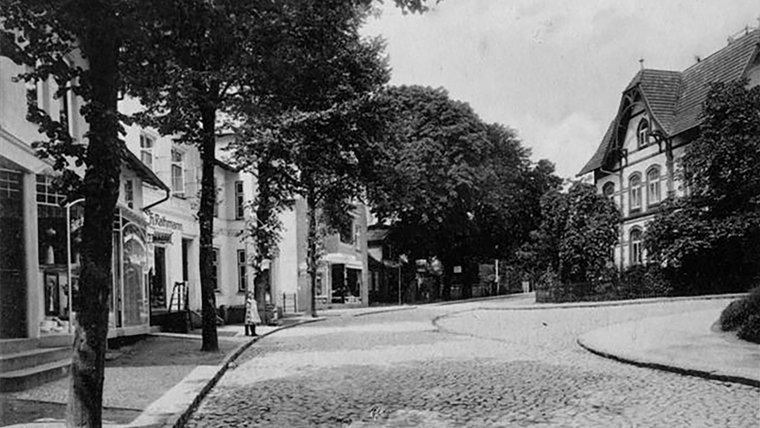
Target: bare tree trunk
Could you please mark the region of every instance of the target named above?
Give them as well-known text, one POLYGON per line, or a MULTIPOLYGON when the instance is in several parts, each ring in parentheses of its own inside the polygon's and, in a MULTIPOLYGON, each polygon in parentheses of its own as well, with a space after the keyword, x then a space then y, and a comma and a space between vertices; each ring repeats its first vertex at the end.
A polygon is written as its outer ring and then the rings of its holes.
POLYGON ((307 199, 307 268, 310 278, 310 309, 312 317, 317 317, 316 302, 316 282, 318 257, 317 250, 317 240, 316 209, 315 207, 316 203, 313 188, 310 187, 308 192, 307 199))
MULTIPOLYGON (((198 215, 200 226, 200 249, 199 253, 201 285, 202 333, 202 351, 215 352, 219 350, 216 321, 215 281, 216 273, 212 264, 213 248, 213 216, 216 193, 214 186, 215 147, 216 141, 215 130, 216 110, 211 102, 206 102, 201 106, 202 134, 202 143, 200 152, 202 164, 201 197, 198 215)), ((211 93, 215 92, 212 87, 211 93)))
POLYGON ((82 41, 82 49, 89 61, 89 68, 92 75, 92 109, 87 112, 85 117, 89 125, 87 156, 88 162, 83 184, 84 204, 84 222, 82 230, 80 289, 80 309, 76 317, 66 422, 68 427, 101 427, 105 356, 107 341, 109 301, 112 284, 112 229, 115 207, 119 192, 120 154, 118 139, 117 88, 119 43, 112 29, 116 18, 107 3, 94 1, 89 4, 92 24, 82 41))

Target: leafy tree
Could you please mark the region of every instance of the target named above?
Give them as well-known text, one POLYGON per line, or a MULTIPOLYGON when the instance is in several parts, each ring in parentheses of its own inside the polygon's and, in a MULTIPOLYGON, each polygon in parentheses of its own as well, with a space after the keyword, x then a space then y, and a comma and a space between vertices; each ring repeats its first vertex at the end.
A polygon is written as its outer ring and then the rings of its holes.
POLYGON ((699 137, 686 148, 681 175, 688 192, 687 196, 667 202, 655 220, 648 225, 645 237, 645 243, 650 260, 663 266, 676 289, 683 293, 728 291, 745 289, 760 272, 757 262, 760 252, 760 171, 757 167, 760 163, 760 87, 748 88, 746 80, 712 85, 705 104, 699 137))
MULTIPOLYGON (((211 36, 221 36, 213 31, 197 46, 187 44, 183 53, 180 39, 206 34, 205 30, 231 27, 219 19, 219 13, 193 15, 211 4, 144 2, 133 0, 74 0, 62 2, 39 0, 1 0, 0 5, 0 45, 3 54, 16 62, 28 65, 32 71, 20 77, 30 82, 52 79, 59 83, 58 98, 71 91, 86 102, 82 112, 89 126, 86 146, 75 144, 60 122, 33 108, 29 116, 50 139, 39 144, 39 154, 53 159, 55 168, 63 172, 61 186, 74 194, 85 197, 85 218, 82 237, 81 309, 78 313, 67 418, 70 425, 101 426, 102 391, 111 278, 112 215, 119 192, 120 154, 125 150, 118 138, 120 118, 116 108, 119 90, 126 81, 134 94, 144 73, 130 76, 122 72, 120 58, 135 61, 127 64, 145 66, 155 73, 149 76, 159 85, 167 83, 166 72, 173 78, 186 78, 181 62, 170 64, 155 52, 171 53, 171 61, 186 54, 185 59, 214 44, 211 36), (71 162, 87 166, 84 179, 80 181, 72 170, 71 162), (67 61, 74 55, 86 58, 86 68, 67 61), (155 31, 159 29, 190 31, 164 34, 163 40, 155 31), (175 51, 165 49, 166 45, 146 43, 151 41, 168 43, 175 51), (136 19, 136 15, 146 11, 151 12, 136 19), (196 25, 184 21, 197 20, 196 25)), ((202 128, 186 126, 182 135, 188 142, 193 136, 208 143, 214 135, 209 113, 215 101, 213 90, 223 91, 216 83, 231 81, 229 74, 217 82, 212 75, 214 70, 202 69, 194 74, 199 85, 191 93, 207 102, 197 110, 176 111, 175 124, 185 112, 204 124, 202 128)), ((144 86, 141 95, 152 94, 156 103, 176 101, 177 92, 148 91, 144 86)), ((397 4, 406 10, 419 11, 426 7, 419 1, 396 0, 397 4)), ((202 211, 209 212, 213 209, 213 199, 206 190, 202 197, 202 211)), ((225 55, 233 45, 219 44, 214 45, 220 48, 209 61, 225 55)), ((204 333, 204 348, 213 349, 216 340, 204 333)), ((206 172, 203 187, 209 189, 211 175, 206 172)), ((235 30, 224 39, 230 41, 241 35, 235 30)), ((209 230, 211 216, 205 216, 204 230, 209 230)), ((204 153, 207 157, 212 151, 207 148, 204 153)), ((150 88, 145 78, 141 83, 150 88)))
MULTIPOLYGON (((533 228, 531 207, 537 207, 539 197, 553 181, 542 174, 550 164, 540 163, 542 170, 534 168, 528 159, 529 151, 522 147, 513 130, 497 124, 487 125, 464 103, 451 100, 445 90, 411 86, 389 88, 383 95, 384 103, 391 117, 391 134, 384 147, 387 157, 382 168, 370 190, 369 198, 378 217, 391 222, 391 237, 399 248, 415 259, 428 259, 435 256, 444 263, 443 298, 449 298, 452 266, 460 264, 468 266, 468 274, 474 273, 478 260, 501 257, 512 252, 533 228)), ((464 290, 466 296, 473 279, 468 277, 464 290)))
POLYGON ((603 274, 606 268, 612 264, 612 249, 618 238, 620 214, 614 203, 606 197, 597 193, 595 186, 583 184, 574 184, 568 192, 567 217, 559 247, 559 267, 558 271, 561 279, 568 282, 593 282, 603 274))
MULTIPOLYGON (((358 39, 357 29, 371 1, 309 1, 243 2, 231 0, 175 0, 164 2, 144 2, 141 6, 147 12, 134 37, 126 41, 122 55, 127 90, 141 100, 147 109, 139 118, 142 123, 153 125, 163 134, 174 135, 176 141, 196 145, 200 151, 202 163, 201 194, 198 215, 200 226, 200 261, 203 338, 202 350, 218 351, 212 257, 214 192, 213 177, 216 132, 219 126, 233 126, 231 119, 245 120, 247 116, 260 123, 259 116, 270 114, 277 109, 297 108, 302 112, 319 111, 321 116, 305 120, 305 115, 291 112, 287 123, 304 128, 310 119, 313 124, 324 123, 340 109, 327 112, 328 106, 341 102, 356 89, 340 80, 361 75, 361 62, 347 64, 346 59, 356 55, 375 55, 374 51, 350 50, 362 44, 345 44, 351 38, 358 39)), ((276 229, 276 217, 260 199, 256 209, 262 225, 275 225, 274 229, 256 232, 262 240, 259 250, 269 245, 276 229)), ((405 10, 418 11, 425 10, 422 1, 397 0, 396 4, 405 10)), ((308 163, 298 174, 307 182, 322 183, 321 178, 309 173, 308 163)), ((312 202, 317 202, 319 192, 313 192, 312 202)), ((328 155, 328 151, 318 150, 319 155, 328 155)), ((374 41, 373 49, 380 45, 374 41)))
POLYGON ((84 222, 82 230, 80 287, 81 305, 76 317, 67 419, 68 426, 100 426, 109 305, 112 276, 111 268, 113 212, 118 198, 121 155, 125 149, 119 138, 120 127, 117 106, 119 79, 118 57, 121 40, 126 37, 128 13, 127 2, 96 0, 74 0, 63 2, 28 0, 3 0, 0 4, 0 36, 3 52, 10 51, 12 59, 28 66, 30 71, 19 77, 26 82, 46 81, 49 77, 58 84, 57 98, 73 93, 85 101, 81 112, 88 125, 85 145, 76 144, 64 125, 30 102, 28 119, 40 126, 40 133, 49 139, 37 143, 38 155, 52 159, 55 169, 63 172, 61 184, 70 194, 84 197, 84 222), (85 166, 84 178, 80 180, 72 170, 71 162, 85 166))
MULTIPOLYGON (((269 52, 267 61, 256 68, 256 84, 245 90, 255 99, 255 103, 240 102, 232 110, 241 124, 237 129, 240 137, 237 146, 237 158, 258 171, 258 183, 261 188, 273 190, 269 195, 259 194, 256 201, 258 226, 263 230, 251 232, 259 235, 276 222, 276 214, 287 207, 283 202, 298 195, 306 200, 308 225, 307 242, 307 270, 310 274, 312 315, 316 315, 316 279, 320 236, 318 224, 325 221, 334 231, 351 220, 352 200, 363 195, 364 177, 371 173, 378 158, 378 142, 385 122, 374 95, 388 79, 389 73, 382 55, 383 44, 380 39, 362 39, 359 34, 359 28, 369 11, 363 1, 350 8, 342 2, 300 2, 283 12, 275 43, 268 44, 269 52)), ((261 252, 269 253, 276 241, 262 242, 261 252)))
POLYGON ((620 214, 613 202, 597 192, 594 186, 577 182, 565 193, 554 190, 547 193, 541 199, 542 221, 539 229, 532 234, 531 244, 525 247, 529 261, 535 263, 538 268, 555 274, 562 283, 593 283, 603 277, 613 263, 611 250, 617 241, 620 214))

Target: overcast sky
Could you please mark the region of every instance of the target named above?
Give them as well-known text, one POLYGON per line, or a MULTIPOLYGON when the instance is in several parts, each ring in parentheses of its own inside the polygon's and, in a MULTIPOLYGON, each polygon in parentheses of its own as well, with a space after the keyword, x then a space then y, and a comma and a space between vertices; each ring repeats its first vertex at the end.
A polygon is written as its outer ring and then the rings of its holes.
POLYGON ((364 30, 367 35, 381 35, 386 39, 393 84, 415 84, 446 88, 452 98, 468 102, 485 121, 502 123, 517 130, 525 146, 532 148, 534 160, 548 158, 557 164, 557 172, 564 177, 574 176, 593 153, 617 109, 622 91, 639 69, 642 57, 646 68, 682 70, 693 64, 698 56, 704 57, 726 45, 728 36, 748 26, 757 27, 760 8, 759 0, 636 0, 622 1, 600 0, 445 0, 423 15, 405 15, 387 3, 380 18, 370 18, 364 30))

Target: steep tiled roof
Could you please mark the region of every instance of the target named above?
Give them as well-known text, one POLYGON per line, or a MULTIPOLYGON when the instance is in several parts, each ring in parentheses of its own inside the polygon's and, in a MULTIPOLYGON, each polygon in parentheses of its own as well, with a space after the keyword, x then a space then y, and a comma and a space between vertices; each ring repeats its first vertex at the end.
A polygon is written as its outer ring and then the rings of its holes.
POLYGON ((676 113, 676 118, 672 135, 680 133, 699 125, 699 117, 702 111, 702 105, 706 98, 710 83, 719 82, 729 82, 743 77, 749 64, 757 50, 760 42, 760 30, 756 30, 751 33, 731 43, 727 46, 685 70, 682 74, 682 80, 681 93, 676 113))
MULTIPOLYGON (((668 136, 673 136, 689 130, 699 125, 702 106, 706 98, 711 83, 732 81, 743 77, 751 61, 755 58, 760 46, 760 29, 756 29, 731 43, 727 46, 690 67, 682 72, 662 70, 644 69, 638 72, 623 92, 638 88, 653 117, 668 136)), ((615 123, 622 118, 617 117, 613 122, 601 142, 597 150, 578 175, 590 172, 602 166, 606 155, 612 144, 615 123)))
POLYGON ((676 106, 679 99, 680 88, 682 81, 681 73, 674 71, 645 69, 640 72, 641 76, 641 80, 639 86, 652 115, 665 132, 670 134, 676 113, 676 106))
POLYGON ((602 166, 604 161, 604 158, 611 144, 616 122, 614 119, 610 124, 601 143, 592 157, 577 175, 582 175, 588 173, 602 166))

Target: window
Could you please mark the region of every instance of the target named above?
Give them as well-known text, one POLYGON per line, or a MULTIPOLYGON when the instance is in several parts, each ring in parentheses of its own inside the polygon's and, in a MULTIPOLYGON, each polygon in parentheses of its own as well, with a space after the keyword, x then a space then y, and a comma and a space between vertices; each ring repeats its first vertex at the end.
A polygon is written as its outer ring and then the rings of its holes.
POLYGON ((185 193, 184 182, 184 154, 177 150, 172 149, 171 154, 171 175, 172 191, 174 195, 184 197, 185 193))
POLYGON ((615 190, 615 186, 613 182, 608 182, 603 185, 602 191, 603 195, 609 198, 612 198, 614 194, 615 190))
POLYGON ((65 195, 57 193, 53 185, 53 177, 42 175, 36 175, 36 201, 40 204, 49 205, 53 205, 57 207, 60 207, 65 199, 65 195))
POLYGON ((53 184, 53 177, 42 175, 36 175, 36 184, 37 219, 38 235, 38 258, 40 265, 50 265, 66 263, 67 248, 66 243, 67 225, 65 215, 65 211, 62 206, 66 196, 57 192, 53 184))
POLYGON ((244 202, 243 181, 235 181, 235 219, 244 219, 244 202))
POLYGON ((660 180, 660 170, 658 166, 654 166, 647 171, 647 202, 648 206, 653 206, 657 204, 661 201, 660 180))
POLYGON ((140 153, 142 162, 147 166, 152 169, 153 167, 153 149, 155 141, 153 138, 143 134, 140 134, 140 153))
POLYGON ((640 210, 642 201, 641 188, 641 176, 639 173, 635 173, 629 178, 630 204, 630 210, 631 212, 640 210))
POLYGON ((649 125, 647 119, 641 119, 638 125, 637 134, 638 147, 643 147, 648 144, 649 132, 649 125))
POLYGON ((62 95, 59 100, 59 121, 66 132, 70 131, 69 121, 70 115, 70 109, 68 97, 70 96, 68 91, 62 95))
POLYGON ((129 179, 125 181, 124 186, 125 204, 130 208, 134 208, 134 194, 133 181, 129 179))
POLYGON ((247 288, 247 269, 246 250, 237 250, 238 272, 238 292, 245 292, 247 288))
POLYGON ((643 261, 643 259, 642 231, 638 228, 633 228, 630 232, 630 265, 636 265, 641 264, 643 261))
POLYGON ((219 285, 219 258, 220 260, 219 253, 219 248, 212 248, 211 259, 213 279, 212 282, 214 286, 215 292, 221 292, 219 285))

